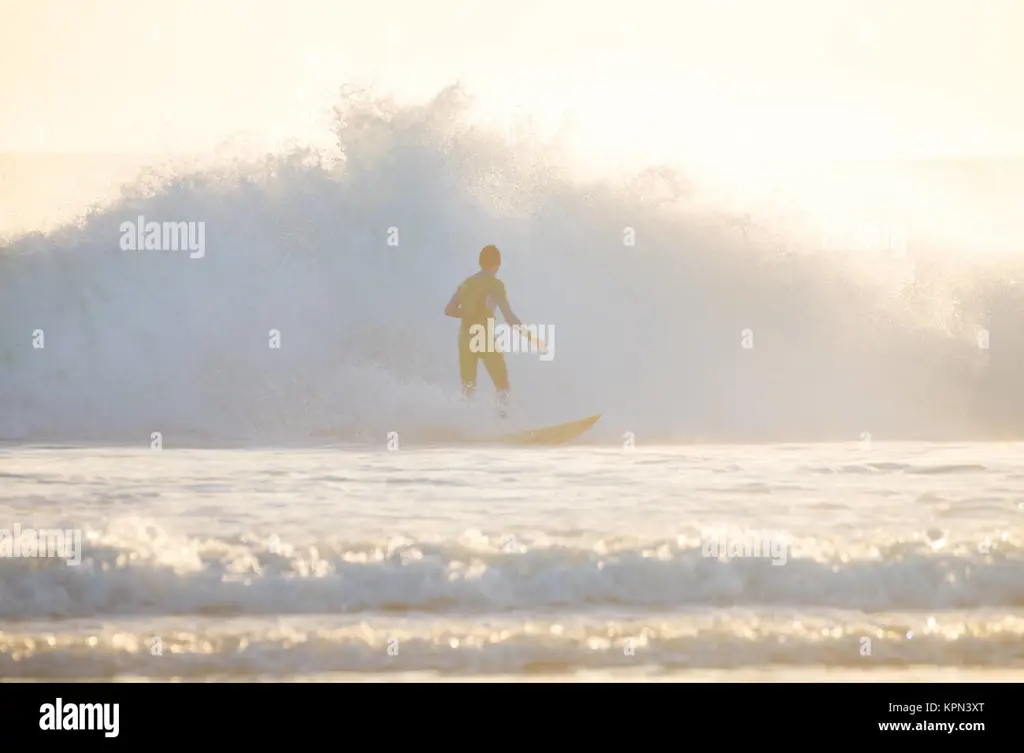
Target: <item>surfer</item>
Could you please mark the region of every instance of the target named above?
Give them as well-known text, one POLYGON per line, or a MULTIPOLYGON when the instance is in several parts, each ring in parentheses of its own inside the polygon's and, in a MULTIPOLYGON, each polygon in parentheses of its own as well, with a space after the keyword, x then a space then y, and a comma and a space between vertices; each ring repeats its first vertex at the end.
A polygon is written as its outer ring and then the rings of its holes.
POLYGON ((475 394, 478 366, 478 361, 482 361, 496 389, 500 417, 505 418, 510 387, 507 368, 503 353, 493 347, 493 342, 482 353, 471 347, 471 328, 478 325, 493 333, 493 316, 496 307, 500 311, 508 324, 515 327, 522 324, 509 305, 504 284, 496 275, 501 265, 501 253, 495 245, 487 245, 479 253, 480 271, 469 277, 461 283, 444 310, 446 315, 461 320, 458 342, 460 373, 463 394, 471 400, 475 394))

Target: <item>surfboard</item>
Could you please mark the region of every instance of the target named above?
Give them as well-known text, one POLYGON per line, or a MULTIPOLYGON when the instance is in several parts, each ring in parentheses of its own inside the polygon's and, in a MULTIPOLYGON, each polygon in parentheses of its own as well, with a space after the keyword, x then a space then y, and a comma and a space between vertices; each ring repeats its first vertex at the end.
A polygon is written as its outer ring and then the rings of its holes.
POLYGON ((602 414, 599 414, 578 420, 541 428, 487 438, 481 438, 469 440, 472 444, 536 445, 553 445, 564 444, 577 438, 590 429, 600 418, 602 414))
MULTIPOLYGON (((467 436, 458 430, 436 431, 430 433, 429 437, 413 437, 412 444, 416 446, 439 447, 470 444, 475 445, 501 445, 518 446, 541 445, 558 445, 567 443, 581 436, 597 422, 603 414, 598 414, 586 418, 550 426, 492 437, 477 437, 467 436)), ((339 438, 334 431, 326 430, 311 434, 312 437, 320 439, 339 438)))

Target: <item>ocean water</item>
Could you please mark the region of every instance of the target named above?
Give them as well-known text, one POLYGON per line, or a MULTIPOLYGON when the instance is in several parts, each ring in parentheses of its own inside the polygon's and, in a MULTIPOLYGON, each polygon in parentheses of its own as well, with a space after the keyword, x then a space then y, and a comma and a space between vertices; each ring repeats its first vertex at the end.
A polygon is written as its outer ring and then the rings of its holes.
POLYGON ((1024 446, 1017 444, 848 443, 842 444, 624 446, 600 443, 554 448, 387 447, 383 440, 376 446, 204 449, 7 446, 0 455, 0 519, 6 528, 81 529, 81 563, 70 565, 58 558, 0 558, 0 677, 9 680, 468 680, 1020 680, 1024 672, 1024 446))
POLYGON ((716 195, 682 165, 639 166, 634 175, 584 179, 569 166, 559 144, 524 132, 514 143, 474 121, 471 98, 455 86, 414 107, 351 88, 338 99, 335 151, 205 155, 203 164, 156 164, 133 180, 116 157, 0 158, 0 530, 65 529, 82 532, 82 561, 73 567, 53 558, 0 557, 0 679, 568 679, 1013 678, 1022 668, 1024 441, 1024 247, 1019 242, 1020 158, 864 166, 848 175, 825 165, 834 193, 816 189, 817 203, 858 210, 825 244, 816 218, 782 200, 756 207, 716 195), (445 437, 492 435, 496 429, 488 398, 470 406, 459 399, 455 322, 442 316, 446 302, 490 242, 500 246, 510 304, 525 323, 549 327, 553 359, 511 353, 512 431, 604 414, 580 445, 544 450, 444 446, 445 437), (204 253, 121 249, 122 224, 150 221, 203 223, 204 253), (907 229, 900 252, 859 242, 863 223, 907 229), (897 193, 917 214, 884 203, 897 193))

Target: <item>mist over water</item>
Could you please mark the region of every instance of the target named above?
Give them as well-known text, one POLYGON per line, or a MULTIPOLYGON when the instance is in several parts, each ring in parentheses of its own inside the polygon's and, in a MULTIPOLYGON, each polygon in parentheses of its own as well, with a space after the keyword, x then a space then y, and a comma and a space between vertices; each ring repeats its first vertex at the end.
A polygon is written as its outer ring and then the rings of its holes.
POLYGON ((0 438, 57 441, 103 439, 148 442, 151 431, 163 432, 165 446, 201 438, 292 442, 327 433, 339 439, 381 441, 389 430, 427 438, 451 430, 479 430, 491 422, 488 400, 493 390, 481 367, 481 404, 466 407, 459 399, 455 322, 441 313, 457 284, 476 269, 477 252, 490 242, 503 249, 502 279, 523 322, 556 326, 556 357, 550 363, 528 354, 508 355, 517 424, 538 426, 604 412, 593 438, 614 441, 629 430, 640 440, 855 440, 865 432, 881 440, 1024 437, 1024 398, 1020 390, 1024 345, 1020 256, 984 260, 914 246, 905 260, 878 254, 829 254, 796 241, 779 243, 788 228, 754 225, 744 234, 719 212, 693 212, 685 179, 655 168, 632 181, 580 184, 561 166, 556 146, 528 140, 514 145, 470 122, 471 103, 454 87, 424 106, 403 108, 356 91, 342 98, 336 127, 342 159, 301 150, 188 174, 150 176, 74 226, 12 240, 0 253, 0 438), (205 222, 206 255, 192 260, 187 251, 121 251, 119 226, 142 215, 148 220, 205 222), (34 331, 44 331, 45 348, 33 348, 34 331), (280 349, 270 348, 271 330, 280 331, 280 349))

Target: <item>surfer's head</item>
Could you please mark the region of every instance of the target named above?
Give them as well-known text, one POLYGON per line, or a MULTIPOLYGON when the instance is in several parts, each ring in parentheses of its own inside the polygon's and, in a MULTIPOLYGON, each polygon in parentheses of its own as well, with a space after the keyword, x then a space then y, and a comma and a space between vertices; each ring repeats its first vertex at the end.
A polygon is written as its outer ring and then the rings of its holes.
POLYGON ((501 254, 498 248, 493 245, 487 245, 481 251, 479 257, 479 264, 482 270, 492 273, 496 273, 501 265, 501 254))

